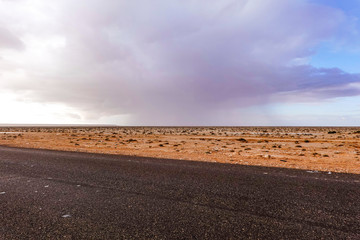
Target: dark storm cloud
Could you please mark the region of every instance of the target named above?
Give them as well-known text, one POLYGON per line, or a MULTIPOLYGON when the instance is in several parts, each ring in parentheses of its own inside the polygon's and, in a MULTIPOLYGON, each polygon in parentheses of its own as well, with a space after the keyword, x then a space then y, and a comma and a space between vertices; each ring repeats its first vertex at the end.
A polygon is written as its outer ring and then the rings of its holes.
MULTIPOLYGON (((16 1, 11 7, 18 9, 17 30, 22 32, 27 50, 11 63, 21 70, 22 75, 10 76, 8 80, 1 83, 3 87, 20 91, 33 101, 60 102, 79 109, 87 119, 129 113, 134 123, 145 124, 161 123, 166 124, 210 123, 212 119, 218 119, 219 112, 268 103, 280 95, 293 100, 309 97, 318 100, 337 97, 359 95, 356 85, 360 80, 359 75, 349 74, 338 69, 318 69, 306 64, 307 59, 312 55, 315 47, 322 41, 331 37, 345 20, 346 16, 338 10, 298 0, 290 1, 285 0, 217 1, 213 0, 173 1, 160 0, 148 1, 110 1, 89 0, 85 1, 58 1, 52 4, 35 1, 25 1, 28 8, 20 7, 16 1), (38 17, 36 11, 42 12, 44 16, 38 17)), ((2 40, 0 28, 0 45, 2 40)))

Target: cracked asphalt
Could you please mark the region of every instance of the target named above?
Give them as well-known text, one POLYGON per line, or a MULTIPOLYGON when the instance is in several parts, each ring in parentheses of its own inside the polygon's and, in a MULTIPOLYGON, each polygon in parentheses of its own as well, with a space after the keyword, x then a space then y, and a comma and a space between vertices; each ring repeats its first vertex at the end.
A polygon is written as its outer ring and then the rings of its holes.
POLYGON ((148 158, 131 156, 123 156, 0 147, 0 239, 360 239, 360 175, 260 167, 148 158))

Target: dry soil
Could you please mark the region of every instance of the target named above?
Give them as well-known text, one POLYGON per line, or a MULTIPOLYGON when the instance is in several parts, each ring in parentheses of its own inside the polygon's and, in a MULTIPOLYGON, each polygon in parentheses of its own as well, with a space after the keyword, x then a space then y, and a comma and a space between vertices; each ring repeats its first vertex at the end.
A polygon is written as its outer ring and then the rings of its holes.
POLYGON ((132 155, 152 157, 239 164, 304 169, 315 171, 342 172, 360 174, 360 128, 310 127, 2 127, 0 131, 0 145, 18 147, 101 153, 124 155, 132 155))

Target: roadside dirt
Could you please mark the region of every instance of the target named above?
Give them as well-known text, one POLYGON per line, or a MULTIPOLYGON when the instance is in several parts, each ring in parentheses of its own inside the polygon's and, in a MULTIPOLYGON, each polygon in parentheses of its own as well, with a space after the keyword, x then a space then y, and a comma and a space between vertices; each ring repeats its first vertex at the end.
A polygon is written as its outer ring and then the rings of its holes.
POLYGON ((56 128, 52 127, 41 127, 11 128, 0 128, 0 145, 19 147, 101 153, 144 156, 151 157, 226 163, 315 170, 321 171, 353 173, 360 174, 360 128, 334 128, 280 127, 114 127, 95 127, 91 128, 71 127, 56 128))

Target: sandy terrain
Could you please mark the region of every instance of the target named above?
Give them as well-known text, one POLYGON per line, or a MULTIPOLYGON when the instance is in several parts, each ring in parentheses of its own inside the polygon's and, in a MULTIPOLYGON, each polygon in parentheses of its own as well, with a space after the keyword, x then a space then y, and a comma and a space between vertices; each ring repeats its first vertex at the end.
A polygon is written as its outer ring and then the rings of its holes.
POLYGON ((215 162, 250 165, 255 165, 337 172, 355 173, 360 174, 360 128, 321 128, 299 127, 186 127, 97 127, 90 128, 74 127, 57 128, 53 127, 30 127, 18 128, 2 127, 0 131, 0 145, 35 148, 102 153, 145 156, 152 157, 215 162))

